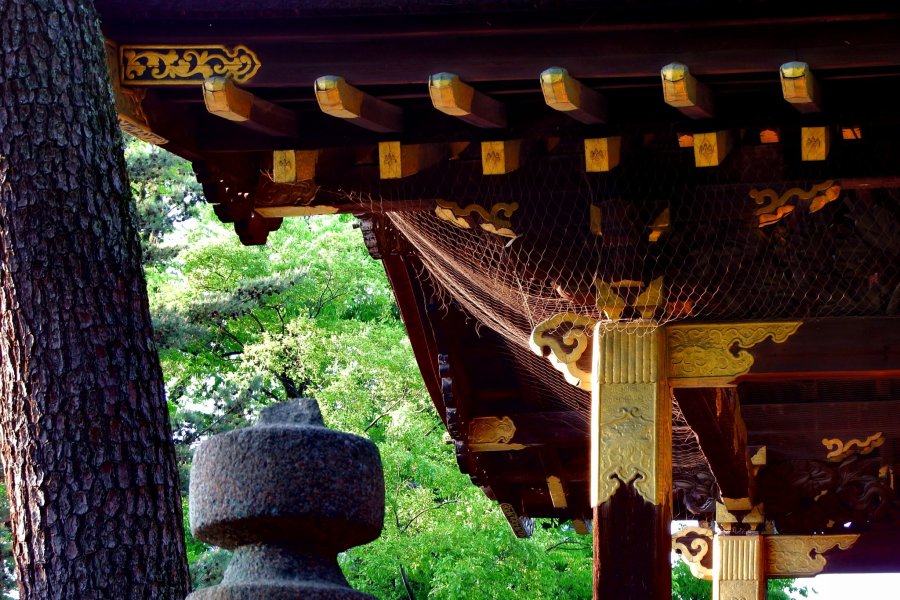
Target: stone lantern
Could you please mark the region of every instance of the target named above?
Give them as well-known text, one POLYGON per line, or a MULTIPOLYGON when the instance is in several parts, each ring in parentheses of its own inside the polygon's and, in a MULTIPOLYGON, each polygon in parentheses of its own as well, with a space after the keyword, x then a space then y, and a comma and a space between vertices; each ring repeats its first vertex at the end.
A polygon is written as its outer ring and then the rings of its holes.
POLYGON ((189 511, 192 535, 206 542, 235 551, 221 584, 192 593, 189 600, 242 600, 261 599, 358 600, 372 597, 350 588, 337 564, 336 553, 375 540, 382 530, 384 514, 384 479, 377 447, 367 439, 325 428, 316 400, 298 399, 264 408, 256 425, 209 438, 197 449, 191 470, 189 511))

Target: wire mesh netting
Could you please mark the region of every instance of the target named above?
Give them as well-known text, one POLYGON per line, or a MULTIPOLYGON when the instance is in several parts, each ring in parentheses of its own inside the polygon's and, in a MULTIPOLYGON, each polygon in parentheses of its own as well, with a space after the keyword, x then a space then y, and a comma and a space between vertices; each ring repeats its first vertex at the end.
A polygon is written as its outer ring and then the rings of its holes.
MULTIPOLYGON (((792 156, 789 144, 743 144, 717 168, 696 168, 693 148, 679 148, 676 130, 654 135, 633 134, 622 139, 638 139, 637 148, 624 146, 622 163, 607 173, 587 173, 581 145, 531 148, 518 169, 503 175, 482 175, 480 150, 475 143, 458 158, 408 178, 381 181, 376 190, 333 190, 326 192, 359 204, 361 212, 387 213, 392 225, 412 244, 443 301, 455 303, 476 321, 501 335, 524 383, 575 409, 587 411, 588 395, 569 384, 528 346, 533 327, 558 313, 572 313, 597 320, 624 321, 647 317, 660 325, 681 319, 734 320, 897 314, 900 303, 900 188, 859 183, 866 172, 859 159, 842 162, 840 150, 823 163, 803 162, 792 156), (401 201, 428 200, 420 209, 391 212, 401 201)), ((687 467, 702 459, 688 427, 675 439, 676 461, 687 467)))

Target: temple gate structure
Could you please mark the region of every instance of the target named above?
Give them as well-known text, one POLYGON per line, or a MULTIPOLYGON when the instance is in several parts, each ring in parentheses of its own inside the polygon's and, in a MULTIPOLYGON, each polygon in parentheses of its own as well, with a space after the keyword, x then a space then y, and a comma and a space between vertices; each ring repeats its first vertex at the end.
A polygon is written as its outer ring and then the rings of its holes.
POLYGON ((566 519, 594 541, 594 598, 670 598, 670 550, 688 559, 695 575, 713 580, 715 599, 764 598, 766 578, 900 571, 900 507, 895 486, 900 436, 900 135, 896 92, 900 79, 900 13, 887 13, 879 3, 648 1, 620 2, 473 0, 362 2, 260 0, 98 1, 122 128, 192 161, 207 199, 245 244, 263 244, 284 218, 340 213, 358 214, 368 249, 384 263, 428 390, 455 445, 459 468, 498 505, 516 536, 529 538, 535 517, 566 519), (700 526, 669 534, 672 518, 698 520, 700 526))

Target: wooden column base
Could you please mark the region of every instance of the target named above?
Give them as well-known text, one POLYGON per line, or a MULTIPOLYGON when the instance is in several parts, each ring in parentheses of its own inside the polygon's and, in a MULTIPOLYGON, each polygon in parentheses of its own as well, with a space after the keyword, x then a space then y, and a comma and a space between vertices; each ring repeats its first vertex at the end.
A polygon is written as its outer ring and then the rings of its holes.
POLYGON ((671 517, 669 505, 655 505, 648 502, 630 485, 621 485, 614 495, 607 501, 594 509, 594 585, 593 596, 595 600, 633 599, 666 600, 671 599, 671 571, 670 567, 671 535, 669 531, 671 517))

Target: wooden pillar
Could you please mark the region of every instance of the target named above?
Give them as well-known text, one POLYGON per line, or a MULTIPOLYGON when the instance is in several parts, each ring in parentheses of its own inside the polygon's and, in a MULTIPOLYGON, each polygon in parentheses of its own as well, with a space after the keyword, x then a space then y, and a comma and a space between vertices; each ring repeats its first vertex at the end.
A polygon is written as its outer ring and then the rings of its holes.
POLYGON ((671 503, 671 395, 666 382, 665 338, 663 330, 648 321, 596 324, 593 337, 591 451, 591 492, 594 509, 594 599, 610 600, 622 598, 667 599, 671 598, 670 535, 671 503))
POLYGON ((746 535, 716 535, 714 541, 713 566, 713 600, 764 600, 766 596, 765 553, 764 536, 756 534, 746 535))

